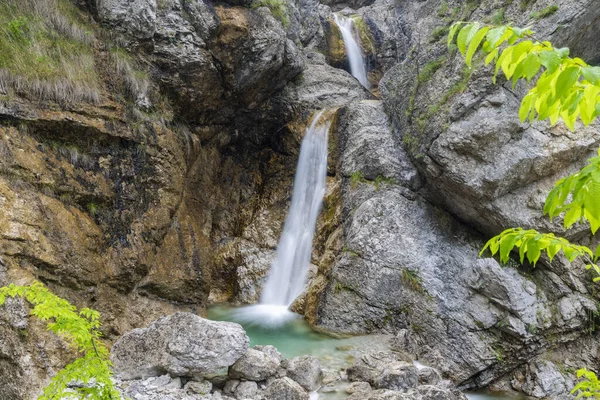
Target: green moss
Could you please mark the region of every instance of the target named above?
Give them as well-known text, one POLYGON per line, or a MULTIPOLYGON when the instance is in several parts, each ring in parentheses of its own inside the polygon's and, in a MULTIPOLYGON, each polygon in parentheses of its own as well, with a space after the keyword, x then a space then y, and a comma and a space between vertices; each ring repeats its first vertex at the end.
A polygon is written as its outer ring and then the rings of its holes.
POLYGON ((395 179, 383 176, 379 174, 373 182, 376 188, 378 189, 384 184, 392 185, 396 185, 397 183, 395 179))
POLYGON ((538 0, 521 0, 520 6, 521 10, 524 10, 536 2, 538 0))
POLYGON ((360 41, 360 45, 365 53, 375 53, 374 41, 372 37, 371 32, 366 22, 362 19, 360 15, 353 15, 351 17, 358 32, 360 41))
POLYGON ((432 31, 429 41, 430 43, 434 43, 437 42, 443 38, 446 37, 449 31, 449 27, 447 26, 440 26, 442 27, 438 27, 432 31))
POLYGON ((430 81, 434 74, 443 64, 446 60, 446 57, 441 57, 436 60, 428 63, 419 71, 417 78, 418 83, 424 83, 430 81))
POLYGON ((494 13, 491 18, 491 23, 494 25, 503 25, 505 21, 505 9, 501 8, 494 13))
POLYGON ((361 172, 362 171, 355 171, 350 177, 350 183, 352 188, 355 189, 358 185, 360 183, 365 183, 366 181, 361 172))
POLYGON ((252 3, 251 8, 268 7, 274 17, 280 21, 285 28, 289 25, 289 20, 288 11, 284 0, 256 0, 252 3))
POLYGON ((0 3, 0 85, 9 88, 26 96, 63 102, 74 101, 99 102, 99 79, 94 61, 92 48, 93 38, 88 27, 82 25, 84 19, 79 11, 69 0, 6 0, 0 3))
POLYGON ((537 20, 549 17, 557 12, 559 8, 557 5, 552 5, 540 11, 532 13, 530 16, 535 19, 537 20))

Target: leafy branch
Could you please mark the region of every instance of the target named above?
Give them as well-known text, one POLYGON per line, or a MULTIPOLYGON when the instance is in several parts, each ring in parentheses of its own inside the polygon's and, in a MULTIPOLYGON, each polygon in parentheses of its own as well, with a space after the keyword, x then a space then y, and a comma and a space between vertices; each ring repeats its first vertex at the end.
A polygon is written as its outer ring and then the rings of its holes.
POLYGON ((480 49, 486 55, 485 64, 496 64, 493 79, 494 83, 501 68, 507 80, 512 80, 513 88, 521 78, 530 81, 539 74, 537 81, 522 100, 519 115, 521 122, 528 118, 533 121, 536 117, 541 120, 550 119, 551 124, 555 124, 560 117, 573 132, 578 116, 585 125, 590 124, 600 113, 600 67, 587 65, 581 58, 569 58, 569 48, 554 48, 550 42, 535 39, 530 29, 513 27, 509 25, 496 27, 484 26, 477 22, 457 22, 451 26, 448 38, 448 45, 452 44, 456 35, 456 45, 465 58, 467 65, 471 67, 474 54, 480 49))
POLYGON ((600 382, 597 377, 595 373, 584 368, 577 371, 577 378, 584 378, 586 379, 581 381, 572 389, 573 390, 569 393, 574 394, 581 390, 581 392, 577 395, 576 399, 583 398, 581 397, 590 398, 600 398, 600 382))
POLYGON ((59 371, 37 400, 72 399, 109 400, 120 400, 120 394, 114 387, 111 378, 112 374, 108 348, 100 341, 100 315, 97 311, 87 308, 83 308, 78 312, 76 307, 67 301, 53 294, 41 282, 35 282, 29 286, 18 286, 13 284, 0 288, 0 305, 4 304, 7 297, 21 297, 33 305, 30 314, 47 323, 47 329, 65 340, 84 355, 59 371))

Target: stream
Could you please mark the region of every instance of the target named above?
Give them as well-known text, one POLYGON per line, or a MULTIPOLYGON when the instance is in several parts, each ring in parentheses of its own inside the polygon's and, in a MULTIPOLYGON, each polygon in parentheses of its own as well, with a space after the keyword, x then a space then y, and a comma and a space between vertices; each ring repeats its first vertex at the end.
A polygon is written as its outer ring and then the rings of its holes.
MULTIPOLYGON (((388 335, 378 335, 356 336, 345 338, 337 338, 313 331, 303 318, 299 315, 283 324, 276 327, 270 327, 251 322, 247 319, 240 318, 242 308, 238 308, 222 305, 217 305, 208 309, 208 318, 213 320, 238 322, 243 326, 250 339, 250 346, 259 345, 274 345, 285 358, 290 358, 305 355, 311 355, 318 358, 323 369, 330 370, 338 370, 350 367, 353 363, 355 358, 364 350, 389 352, 388 335)), ((493 393, 486 391, 479 391, 466 394, 469 400, 523 400, 528 398, 517 394, 493 393)), ((318 400, 333 400, 344 399, 348 397, 341 386, 337 392, 319 393, 318 400)), ((313 396, 310 400, 318 398, 313 396)))

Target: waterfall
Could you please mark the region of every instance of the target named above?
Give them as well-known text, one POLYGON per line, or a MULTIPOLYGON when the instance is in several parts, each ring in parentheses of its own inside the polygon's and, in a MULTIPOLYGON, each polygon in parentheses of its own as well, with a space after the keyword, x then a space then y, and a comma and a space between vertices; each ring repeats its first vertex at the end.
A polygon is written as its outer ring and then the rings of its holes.
POLYGON ((359 33, 352 19, 334 14, 334 20, 341 32, 345 46, 350 67, 350 72, 364 87, 370 90, 370 84, 367 77, 366 64, 360 45, 359 33))
POLYGON ((302 293, 308 270, 312 249, 312 242, 317 219, 325 191, 325 186, 327 162, 327 144, 330 122, 318 124, 324 111, 320 111, 313 119, 302 142, 295 178, 291 205, 277 249, 276 259, 271 267, 261 298, 260 303, 265 304, 288 306, 302 293))
POLYGON ((322 121, 323 110, 315 115, 307 129, 301 146, 295 178, 291 205, 284 225, 283 232, 277 247, 276 257, 271 267, 258 305, 242 308, 236 314, 238 321, 275 326, 298 316, 288 310, 293 301, 301 294, 305 286, 312 250, 312 243, 317 220, 325 192, 326 184, 328 133, 332 122, 328 120, 322 121))

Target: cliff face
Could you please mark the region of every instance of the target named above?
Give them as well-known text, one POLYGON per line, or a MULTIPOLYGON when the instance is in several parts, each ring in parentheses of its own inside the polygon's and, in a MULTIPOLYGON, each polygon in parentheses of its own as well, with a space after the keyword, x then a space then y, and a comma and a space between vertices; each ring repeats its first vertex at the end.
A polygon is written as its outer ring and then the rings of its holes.
MULTIPOLYGON (((409 329, 420 358, 440 366, 444 373, 466 387, 517 377, 513 385, 535 396, 562 396, 572 383, 568 376, 554 393, 538 384, 546 372, 589 364, 595 341, 584 338, 596 312, 594 293, 584 271, 561 262, 532 269, 500 267, 494 260, 478 260, 477 253, 485 238, 505 227, 517 225, 561 231, 540 217, 540 203, 553 181, 579 167, 600 142, 597 126, 572 133, 539 122, 527 127, 516 120, 518 100, 524 89, 492 85, 484 67, 469 71, 446 47, 442 32, 453 20, 503 18, 522 25, 533 21, 535 30, 593 62, 600 50, 584 27, 600 18, 591 1, 560 1, 558 13, 537 21, 530 14, 550 6, 550 2, 503 2, 403 1, 352 2, 362 17, 361 30, 375 83, 382 74, 380 102, 343 69, 340 40, 329 6, 305 0, 288 2, 284 16, 276 9, 238 1, 155 0, 55 0, 10 1, 0 17, 7 59, 0 63, 0 284, 41 280, 60 296, 101 311, 108 340, 180 309, 203 314, 209 302, 256 303, 275 250, 291 195, 294 170, 305 122, 314 110, 339 107, 331 139, 328 187, 312 260, 318 269, 306 294, 295 306, 319 329, 355 333, 409 329), (575 359, 565 364, 567 350, 575 359)), ((59 342, 28 317, 21 302, 0 311, 0 393, 11 393, 12 398, 31 398, 68 357, 59 342)), ((334 10, 346 3, 331 2, 334 10)))

